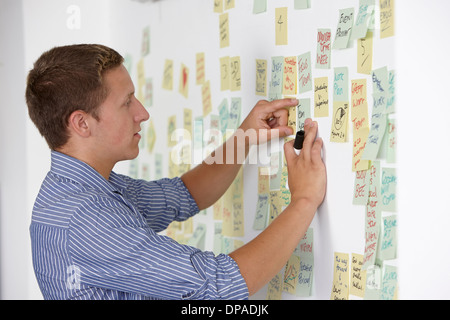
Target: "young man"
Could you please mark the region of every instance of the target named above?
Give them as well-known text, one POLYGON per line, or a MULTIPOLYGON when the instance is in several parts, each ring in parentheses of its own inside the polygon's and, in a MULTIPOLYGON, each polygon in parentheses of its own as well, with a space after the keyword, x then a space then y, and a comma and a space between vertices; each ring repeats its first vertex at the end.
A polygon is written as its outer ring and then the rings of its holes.
POLYGON ((258 237, 229 255, 204 252, 192 247, 179 244, 167 237, 157 234, 174 221, 183 221, 215 203, 229 187, 241 167, 242 161, 222 164, 211 159, 227 159, 227 155, 246 154, 251 144, 292 134, 287 124, 287 108, 298 102, 288 99, 270 102, 260 101, 250 112, 237 131, 243 134, 255 129, 254 139, 240 138, 237 133, 202 163, 179 178, 151 181, 135 180, 111 171, 117 162, 138 157, 141 123, 149 118, 149 114, 134 95, 134 86, 119 54, 111 48, 99 45, 74 45, 54 48, 43 54, 36 62, 28 77, 26 95, 30 116, 51 149, 51 168, 42 185, 34 206, 30 229, 34 269, 44 299, 244 299, 256 292, 281 269, 306 231, 325 194, 326 174, 321 155, 322 140, 316 138, 317 124, 309 119, 305 124, 306 137, 300 157, 295 154, 292 142, 285 145, 285 154, 288 166, 291 203, 258 237))

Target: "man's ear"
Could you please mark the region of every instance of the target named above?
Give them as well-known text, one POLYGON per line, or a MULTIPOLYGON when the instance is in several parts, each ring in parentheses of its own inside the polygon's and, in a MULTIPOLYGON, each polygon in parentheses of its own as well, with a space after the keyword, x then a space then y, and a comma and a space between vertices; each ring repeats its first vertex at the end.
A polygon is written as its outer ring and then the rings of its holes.
POLYGON ((90 115, 85 112, 81 110, 76 110, 70 115, 69 120, 68 126, 69 130, 73 132, 73 133, 85 138, 89 137, 91 133, 89 122, 90 115))

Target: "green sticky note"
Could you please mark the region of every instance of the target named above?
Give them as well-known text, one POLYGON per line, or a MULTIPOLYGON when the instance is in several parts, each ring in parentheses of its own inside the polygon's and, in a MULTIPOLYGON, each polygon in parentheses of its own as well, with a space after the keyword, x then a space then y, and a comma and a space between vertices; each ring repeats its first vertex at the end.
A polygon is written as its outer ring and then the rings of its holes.
POLYGON ((397 196, 396 192, 397 186, 397 176, 395 168, 382 168, 381 187, 381 211, 396 212, 397 202, 397 196))
POLYGON ((253 14, 256 14, 266 12, 267 6, 267 0, 254 0, 253 10, 253 14))

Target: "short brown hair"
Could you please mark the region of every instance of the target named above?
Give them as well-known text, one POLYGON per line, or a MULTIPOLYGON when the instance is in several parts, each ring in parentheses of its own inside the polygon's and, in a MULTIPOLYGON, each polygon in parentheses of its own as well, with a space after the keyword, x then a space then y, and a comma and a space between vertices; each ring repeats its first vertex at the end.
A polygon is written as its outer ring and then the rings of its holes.
POLYGON ((77 110, 82 110, 92 115, 98 119, 97 110, 100 104, 106 99, 108 91, 103 81, 103 76, 105 72, 121 65, 124 60, 122 56, 114 50, 105 46, 96 44, 79 44, 66 46, 56 47, 42 54, 40 58, 36 61, 33 68, 27 76, 26 101, 28 106, 29 116, 49 145, 50 149, 54 150, 63 146, 67 143, 69 136, 67 128, 70 115, 77 110))

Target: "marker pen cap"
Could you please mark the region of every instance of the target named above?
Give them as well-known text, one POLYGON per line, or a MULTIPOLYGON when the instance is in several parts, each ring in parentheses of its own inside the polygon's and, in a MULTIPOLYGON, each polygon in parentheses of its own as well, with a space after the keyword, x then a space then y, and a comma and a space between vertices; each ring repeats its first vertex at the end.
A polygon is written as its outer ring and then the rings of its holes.
POLYGON ((299 154, 300 150, 302 149, 304 140, 304 136, 305 132, 302 130, 301 130, 297 132, 294 144, 294 148, 297 154, 299 154))

